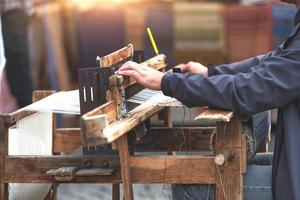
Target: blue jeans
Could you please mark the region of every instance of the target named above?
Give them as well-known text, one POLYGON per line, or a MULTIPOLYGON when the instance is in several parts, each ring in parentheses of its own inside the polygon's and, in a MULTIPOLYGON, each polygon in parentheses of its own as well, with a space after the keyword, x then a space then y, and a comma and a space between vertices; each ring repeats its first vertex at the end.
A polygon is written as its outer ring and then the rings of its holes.
MULTIPOLYGON (((249 163, 247 168, 247 172, 244 176, 244 183, 243 190, 244 188, 243 199, 246 200, 272 200, 272 187, 271 189, 272 181, 271 183, 272 177, 272 162, 273 154, 269 153, 265 153, 261 154, 257 154, 249 163)), ((178 185, 172 185, 172 190, 173 200, 215 200, 215 185, 182 185, 176 184, 178 185)))

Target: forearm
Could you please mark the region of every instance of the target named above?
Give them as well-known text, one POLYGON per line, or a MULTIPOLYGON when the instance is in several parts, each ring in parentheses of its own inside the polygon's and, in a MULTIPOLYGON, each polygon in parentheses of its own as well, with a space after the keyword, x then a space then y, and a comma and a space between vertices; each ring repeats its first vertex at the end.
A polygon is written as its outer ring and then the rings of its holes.
POLYGON ((260 64, 264 57, 268 56, 270 53, 269 54, 253 57, 242 61, 229 64, 225 64, 213 67, 208 67, 208 76, 210 76, 226 74, 234 75, 238 73, 247 73, 251 71, 251 68, 255 67, 253 66, 257 66, 260 64))
POLYGON ((261 111, 284 106, 286 104, 300 95, 300 75, 299 66, 300 62, 296 61, 300 52, 292 54, 285 52, 290 57, 277 57, 267 58, 264 62, 249 73, 239 73, 235 75, 228 74, 224 75, 217 75, 209 77, 206 77, 199 74, 168 74, 164 76, 161 85, 162 90, 164 94, 169 96, 174 97, 189 107, 198 106, 208 106, 221 109, 232 110, 242 115, 250 115, 261 111))

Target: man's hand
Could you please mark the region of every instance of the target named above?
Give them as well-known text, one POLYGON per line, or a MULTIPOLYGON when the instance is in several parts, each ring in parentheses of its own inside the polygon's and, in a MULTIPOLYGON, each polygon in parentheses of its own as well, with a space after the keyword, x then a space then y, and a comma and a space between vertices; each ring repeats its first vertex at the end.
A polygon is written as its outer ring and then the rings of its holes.
POLYGON ((180 68, 182 72, 187 73, 185 72, 192 73, 199 73, 205 76, 207 76, 208 75, 207 68, 201 64, 197 62, 196 62, 191 61, 186 64, 180 64, 176 66, 176 67, 180 68))
POLYGON ((120 68, 116 73, 120 75, 123 75, 131 77, 144 87, 156 90, 161 90, 161 82, 162 78, 165 74, 145 65, 138 64, 134 62, 130 61, 129 61, 120 67, 120 68))

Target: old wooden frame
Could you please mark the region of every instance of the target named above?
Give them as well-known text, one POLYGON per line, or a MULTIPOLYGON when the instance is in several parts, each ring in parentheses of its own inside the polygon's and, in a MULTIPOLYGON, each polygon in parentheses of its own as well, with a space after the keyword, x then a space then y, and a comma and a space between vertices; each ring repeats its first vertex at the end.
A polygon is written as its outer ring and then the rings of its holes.
MULTIPOLYGON (((16 121, 33 113, 30 112, 18 112, 0 117, 0 199, 7 199, 8 196, 7 183, 59 183, 53 176, 46 173, 48 170, 70 165, 84 167, 88 161, 99 167, 110 167, 116 169, 113 174, 106 176, 91 176, 79 175, 69 182, 76 183, 110 183, 114 184, 115 191, 118 191, 118 183, 124 183, 124 197, 126 200, 133 199, 132 183, 163 183, 200 184, 217 184, 216 188, 217 200, 228 199, 237 200, 242 199, 243 192, 242 189, 242 175, 246 170, 246 145, 245 138, 240 129, 240 120, 230 112, 226 112, 214 110, 208 110, 198 115, 198 120, 213 120, 216 124, 215 151, 217 156, 228 155, 224 157, 225 162, 221 165, 217 165, 215 160, 216 156, 181 156, 177 155, 155 156, 139 156, 131 155, 128 149, 133 147, 128 143, 127 138, 131 131, 127 129, 121 134, 117 134, 112 140, 106 140, 115 143, 120 152, 119 156, 68 156, 64 155, 54 156, 7 156, 8 144, 8 128, 13 125, 16 121)), ((77 128, 73 129, 57 129, 54 134, 54 152, 69 152, 77 148, 80 143, 80 130, 77 128)), ((156 145, 135 145, 134 150, 139 151, 158 150, 167 152, 175 150, 176 144, 168 146, 164 142, 157 139, 152 143, 156 145)), ((199 150, 209 150, 210 146, 208 144, 211 137, 196 129, 191 131, 193 136, 203 138, 194 146, 201 145, 205 147, 199 147, 199 150)), ((169 138, 176 138, 180 133, 177 128, 162 129, 156 130, 155 138, 159 138, 159 134, 168 130, 169 138)), ((166 112, 165 108, 156 108, 155 112, 151 113, 166 112)), ((120 199, 118 193, 115 193, 114 199, 120 199)), ((142 119, 146 119, 152 115, 148 115, 142 119)), ((171 122, 166 119, 167 124, 171 122)), ((134 126, 138 126, 137 122, 134 126)), ((215 129, 210 129, 210 132, 215 129)))

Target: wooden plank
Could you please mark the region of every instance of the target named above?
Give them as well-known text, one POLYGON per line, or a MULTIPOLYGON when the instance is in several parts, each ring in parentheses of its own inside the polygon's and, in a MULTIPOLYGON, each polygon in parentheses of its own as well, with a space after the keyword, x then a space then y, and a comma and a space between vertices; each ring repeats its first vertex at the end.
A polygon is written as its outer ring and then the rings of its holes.
POLYGON ((208 109, 198 115, 194 120, 205 120, 219 122, 229 122, 231 118, 232 118, 234 113, 232 111, 228 111, 212 109, 208 109))
POLYGON ((110 101, 106 103, 88 112, 81 117, 84 119, 87 117, 95 116, 97 115, 106 114, 109 123, 113 122, 115 119, 116 121, 117 115, 114 101, 110 101))
POLYGON ((80 147, 81 143, 80 130, 80 128, 60 128, 55 130, 54 139, 53 149, 55 153, 69 153, 80 147))
MULTIPOLYGON (((118 156, 57 156, 9 156, 4 160, 6 161, 5 180, 6 183, 52 183, 56 182, 54 176, 48 175, 47 176, 46 172, 51 169, 57 169, 61 167, 68 166, 78 166, 81 168, 87 168, 88 163, 92 163, 94 167, 102 167, 106 166, 114 168, 118 168, 120 165, 118 156)), ((74 178, 73 183, 118 183, 121 181, 121 177, 120 170, 116 170, 111 176, 79 176, 74 178)))
POLYGON ((103 131, 103 139, 110 143, 129 132, 132 129, 147 119, 163 109, 165 107, 161 107, 157 106, 156 107, 152 107, 146 108, 138 112, 133 113, 129 116, 123 119, 116 121, 111 124, 106 128, 103 131))
POLYGON ((109 67, 124 60, 128 60, 133 57, 133 47, 131 44, 123 48, 108 55, 101 58, 101 66, 98 67, 109 67))
POLYGON ((89 146, 94 146, 103 144, 108 142, 103 138, 103 130, 107 125, 107 124, 112 122, 116 120, 117 116, 115 101, 110 101, 96 108, 82 116, 80 121, 81 125, 81 142, 84 147, 89 146))
POLYGON ((10 125, 12 125, 16 123, 16 122, 33 114, 37 112, 32 111, 28 111, 18 110, 16 111, 15 111, 7 115, 6 114, 5 121, 6 123, 10 125))
POLYGON ((0 125, 0 199, 2 200, 8 199, 8 186, 5 182, 5 166, 6 168, 5 158, 8 154, 8 127, 6 126, 4 116, 1 116, 0 125))
POLYGON ((110 97, 109 97, 110 99, 111 97, 115 104, 115 108, 116 110, 117 116, 120 116, 121 114, 121 109, 120 107, 122 103, 122 90, 121 85, 124 80, 129 80, 128 76, 127 78, 122 76, 116 75, 112 75, 109 79, 110 88, 109 93, 110 97))
POLYGON ((229 153, 229 157, 225 164, 220 166, 216 165, 216 200, 227 200, 231 199, 236 200, 242 200, 243 196, 243 187, 242 164, 240 164, 246 160, 242 160, 242 142, 241 125, 239 120, 237 117, 233 117, 229 123, 221 122, 217 122, 216 143, 216 154, 220 154, 229 153))
POLYGON ((142 178, 144 183, 157 183, 159 182, 171 184, 180 183, 184 184, 188 182, 192 184, 200 183, 213 184, 215 183, 214 157, 188 156, 135 156, 130 158, 130 163, 133 180, 133 182, 139 182, 142 178))
MULTIPOLYGON (((120 161, 118 156, 83 156, 42 156, 38 157, 32 156, 10 156, 5 159, 5 183, 54 183, 55 181, 54 176, 47 175, 46 172, 50 169, 56 169, 65 166, 76 166, 85 167, 87 162, 92 162, 95 167, 108 166, 116 170, 111 176, 79 176, 74 178, 71 182, 74 183, 121 183, 120 161)), ((133 183, 170 183, 193 184, 211 184, 215 183, 214 157, 190 156, 136 156, 128 158, 130 166, 133 183)))
POLYGON ((133 200, 134 198, 133 194, 132 181, 130 163, 129 158, 128 143, 127 139, 127 135, 124 135, 117 140, 118 144, 119 154, 120 158, 121 172, 123 187, 124 196, 124 200, 133 200))
POLYGON ((181 127, 167 128, 161 128, 157 127, 151 129, 151 133, 142 138, 133 145, 135 152, 144 152, 151 151, 149 152, 165 151, 163 152, 170 151, 191 151, 189 150, 196 151, 211 151, 210 142, 212 133, 216 130, 212 127, 202 128, 196 127, 198 128, 187 127, 179 128, 181 127), (184 141, 186 143, 183 145, 184 141))

